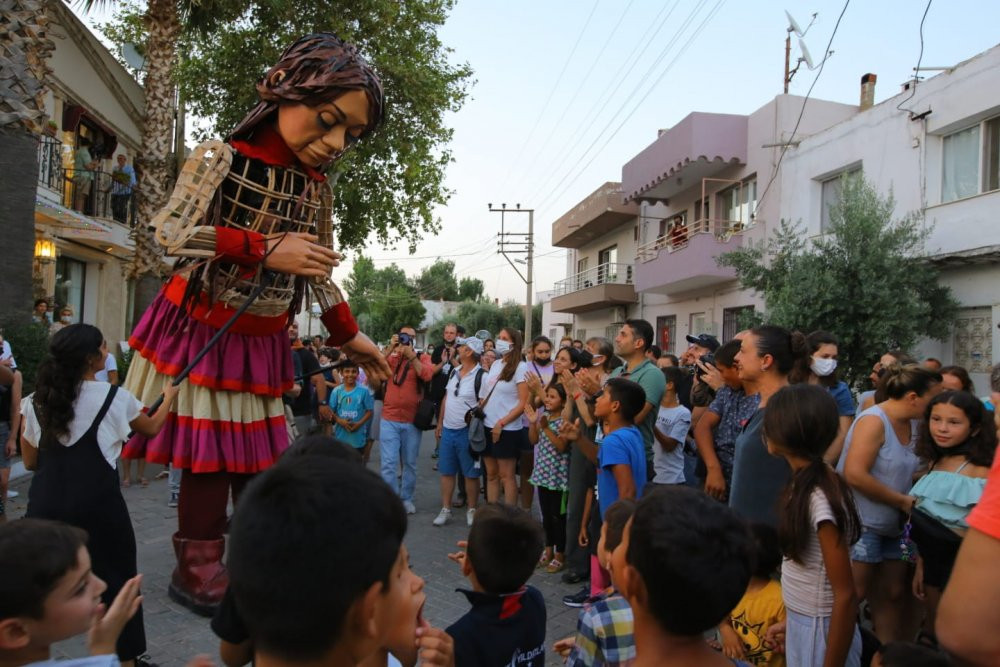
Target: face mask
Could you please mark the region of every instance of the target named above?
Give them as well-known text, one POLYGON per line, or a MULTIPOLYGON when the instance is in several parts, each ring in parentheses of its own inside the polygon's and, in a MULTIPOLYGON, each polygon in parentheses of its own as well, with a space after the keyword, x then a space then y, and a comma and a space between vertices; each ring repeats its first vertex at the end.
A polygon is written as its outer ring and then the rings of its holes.
POLYGON ((551 357, 549 357, 544 359, 538 358, 534 359, 533 362, 540 366, 546 366, 552 361, 551 357))
POLYGON ((70 316, 62 316, 61 319, 62 322, 68 324, 72 322, 72 317, 70 316))
POLYGON ((499 339, 495 341, 495 351, 498 356, 503 356, 509 352, 512 348, 512 344, 507 341, 499 339))
POLYGON ((821 358, 812 358, 810 369, 818 376, 823 377, 828 376, 833 373, 837 366, 837 359, 821 358))

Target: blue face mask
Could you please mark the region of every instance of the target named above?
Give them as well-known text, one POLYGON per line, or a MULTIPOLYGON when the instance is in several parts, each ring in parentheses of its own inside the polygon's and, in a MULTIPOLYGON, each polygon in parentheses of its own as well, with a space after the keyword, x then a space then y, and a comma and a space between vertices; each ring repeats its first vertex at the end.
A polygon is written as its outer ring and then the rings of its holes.
POLYGON ((512 348, 512 343, 501 339, 495 340, 495 351, 497 355, 502 357, 508 353, 512 348))

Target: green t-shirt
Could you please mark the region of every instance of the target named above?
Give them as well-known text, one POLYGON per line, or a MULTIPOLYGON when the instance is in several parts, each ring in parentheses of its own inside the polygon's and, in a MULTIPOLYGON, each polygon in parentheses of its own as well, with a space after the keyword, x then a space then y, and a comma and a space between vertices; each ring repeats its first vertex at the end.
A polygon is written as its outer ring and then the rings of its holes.
POLYGON ((646 358, 630 372, 625 364, 611 372, 611 377, 623 377, 639 384, 645 392, 647 402, 652 404, 652 408, 648 412, 644 421, 637 425, 643 439, 647 462, 651 462, 653 457, 653 445, 654 437, 653 433, 658 413, 658 409, 666 388, 666 382, 662 370, 646 358))

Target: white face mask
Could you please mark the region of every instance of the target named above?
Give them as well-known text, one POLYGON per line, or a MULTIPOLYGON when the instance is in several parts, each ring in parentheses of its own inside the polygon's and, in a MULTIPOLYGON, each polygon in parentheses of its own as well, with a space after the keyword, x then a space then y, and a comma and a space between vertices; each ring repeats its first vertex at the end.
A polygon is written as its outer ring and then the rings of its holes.
POLYGON ((68 324, 72 322, 72 317, 73 316, 65 315, 61 317, 61 321, 68 324))
POLYGON ((817 358, 813 357, 810 368, 818 376, 823 377, 828 376, 833 373, 837 366, 837 359, 821 358, 817 358))
POLYGON ((497 355, 502 357, 509 352, 512 348, 512 343, 501 339, 495 340, 495 351, 497 355))

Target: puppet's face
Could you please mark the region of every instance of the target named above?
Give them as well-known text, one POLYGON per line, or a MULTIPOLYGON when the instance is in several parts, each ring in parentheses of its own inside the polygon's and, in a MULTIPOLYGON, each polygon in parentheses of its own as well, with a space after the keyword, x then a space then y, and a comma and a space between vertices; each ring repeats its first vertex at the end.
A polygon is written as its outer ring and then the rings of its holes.
POLYGON ((360 137, 368 126, 369 116, 369 105, 367 95, 362 90, 352 90, 333 100, 316 106, 308 106, 304 104, 283 104, 279 106, 276 127, 279 134, 298 159, 305 165, 316 168, 328 164, 360 137))

